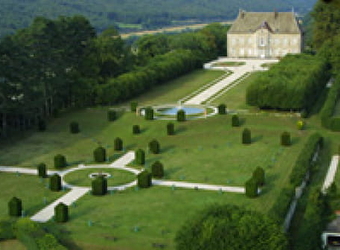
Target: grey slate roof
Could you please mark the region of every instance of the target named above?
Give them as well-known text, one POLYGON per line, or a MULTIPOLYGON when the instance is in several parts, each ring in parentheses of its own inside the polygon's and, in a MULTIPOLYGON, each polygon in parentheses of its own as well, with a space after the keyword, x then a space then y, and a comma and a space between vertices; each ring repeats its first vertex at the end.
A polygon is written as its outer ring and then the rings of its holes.
POLYGON ((241 11, 229 30, 228 33, 232 34, 243 33, 252 33, 265 25, 271 32, 278 34, 300 34, 301 30, 295 16, 294 12, 249 12, 241 11))

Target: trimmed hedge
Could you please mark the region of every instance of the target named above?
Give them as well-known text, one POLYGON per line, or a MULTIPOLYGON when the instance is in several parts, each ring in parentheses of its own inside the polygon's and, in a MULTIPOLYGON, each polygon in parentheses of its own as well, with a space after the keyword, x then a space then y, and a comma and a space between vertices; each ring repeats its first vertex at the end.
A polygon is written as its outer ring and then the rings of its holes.
POLYGON ((296 55, 287 55, 278 63, 272 66, 269 70, 258 75, 250 84, 247 89, 246 96, 247 104, 264 108, 284 110, 306 110, 307 112, 311 109, 321 93, 330 77, 330 73, 328 69, 326 61, 319 57, 305 54, 300 54, 296 55))
POLYGON ((107 117, 108 121, 115 121, 117 118, 117 112, 114 110, 108 110, 107 113, 107 117))
POLYGON ((61 190, 62 188, 61 182, 61 178, 60 175, 56 174, 55 174, 50 177, 50 190, 53 191, 57 192, 61 190))
POLYGON ((160 146, 159 142, 155 139, 153 139, 153 140, 149 142, 149 149, 151 153, 155 154, 159 154, 160 152, 160 146))
POLYGON ((54 159, 54 167, 57 169, 61 169, 66 167, 67 165, 66 159, 64 155, 59 154, 55 156, 54 159))
POLYGON ((70 132, 73 134, 79 133, 80 131, 79 127, 79 123, 74 121, 70 123, 70 132))
POLYGON ((144 165, 145 163, 145 154, 144 150, 140 149, 139 148, 136 152, 135 150, 135 163, 138 165, 144 165))
POLYGON ((295 194, 295 189, 292 185, 288 187, 284 188, 281 190, 268 214, 271 217, 280 224, 283 223, 284 220, 286 216, 288 210, 290 206, 290 204, 294 198, 295 194))
POLYGON ((154 111, 152 107, 149 107, 145 108, 145 119, 148 120, 153 120, 154 118, 154 111))
POLYGON ((252 178, 250 178, 245 184, 245 186, 246 196, 250 198, 254 198, 258 196, 258 183, 256 179, 252 178))
POLYGON ((37 168, 38 176, 42 178, 46 178, 47 176, 47 170, 46 165, 45 163, 42 163, 38 164, 37 168))
POLYGON ((106 149, 100 146, 96 148, 93 153, 95 163, 96 162, 105 162, 106 160, 106 149))
POLYGON ((92 183, 92 194, 97 196, 101 196, 106 194, 107 192, 107 180, 103 176, 99 176, 93 180, 92 183))
POLYGON ((69 213, 68 206, 63 203, 59 203, 54 209, 55 221, 59 223, 67 222, 69 219, 69 213))
POLYGON ((174 123, 170 122, 167 124, 167 135, 174 135, 175 133, 174 123))
POLYGON ((139 174, 138 173, 137 179, 137 183, 138 187, 142 188, 146 188, 151 187, 152 183, 152 177, 151 173, 147 172, 149 171, 144 171, 139 174))
POLYGON ((13 197, 8 203, 9 215, 12 216, 18 217, 22 215, 22 200, 16 197, 13 197))
POLYGON ((318 148, 319 146, 321 149, 323 142, 323 138, 317 133, 313 133, 315 134, 310 135, 308 139, 300 153, 296 161, 292 171, 290 175, 290 182, 294 187, 298 187, 301 184, 305 177, 308 171, 309 172, 310 171, 312 166, 313 166, 312 162, 314 154, 318 148))
POLYGON ((186 115, 185 111, 181 109, 182 110, 178 110, 177 113, 177 121, 181 122, 186 121, 186 115))
POLYGON ((218 114, 222 114, 220 115, 226 114, 226 105, 224 104, 220 104, 218 107, 218 114))
POLYGON ((158 178, 163 178, 164 176, 164 168, 162 163, 158 161, 154 162, 151 166, 152 176, 158 178))
POLYGON ((233 115, 232 118, 232 127, 239 127, 240 125, 240 120, 238 116, 239 115, 233 115))
POLYGON ((284 131, 281 135, 281 145, 284 146, 290 146, 291 144, 291 138, 290 133, 285 131, 285 133, 284 131))
POLYGON ((117 137, 116 139, 115 137, 114 144, 114 150, 117 151, 122 151, 123 149, 123 142, 121 138, 117 137))
POLYGON ((133 134, 140 134, 141 133, 140 126, 138 125, 133 125, 132 130, 133 134))
POLYGON ((259 186, 263 186, 265 183, 265 172, 263 168, 259 167, 258 167, 254 170, 252 178, 253 177, 255 179, 259 186))
POLYGON ((340 94, 340 78, 337 78, 330 89, 326 100, 322 109, 320 113, 321 122, 322 126, 333 131, 340 131, 340 117, 333 116, 335 107, 338 101, 340 94))
POLYGON ((251 131, 249 129, 245 128, 242 133, 242 143, 248 145, 246 144, 251 144, 252 140, 251 139, 251 131))

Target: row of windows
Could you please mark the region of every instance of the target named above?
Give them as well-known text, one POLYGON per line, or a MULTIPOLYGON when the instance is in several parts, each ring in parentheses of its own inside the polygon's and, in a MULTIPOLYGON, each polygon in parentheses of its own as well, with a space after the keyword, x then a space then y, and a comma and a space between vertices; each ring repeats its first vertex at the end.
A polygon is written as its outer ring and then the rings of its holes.
POLYGON ((254 49, 248 48, 250 49, 239 48, 241 49, 231 49, 230 54, 232 56, 241 56, 239 57, 246 56, 259 56, 264 55, 269 56, 267 55, 278 56, 282 56, 287 54, 288 53, 294 53, 294 54, 299 53, 301 52, 297 49, 288 49, 290 50, 283 49, 279 49, 261 50, 254 49))
POLYGON ((233 38, 231 39, 231 43, 232 45, 241 44, 239 45, 250 44, 248 45, 255 43, 253 42, 257 42, 257 44, 262 46, 267 44, 282 45, 295 45, 298 43, 298 39, 296 38, 291 39, 287 38, 269 38, 269 39, 265 37, 258 37, 257 39, 255 38, 233 38))

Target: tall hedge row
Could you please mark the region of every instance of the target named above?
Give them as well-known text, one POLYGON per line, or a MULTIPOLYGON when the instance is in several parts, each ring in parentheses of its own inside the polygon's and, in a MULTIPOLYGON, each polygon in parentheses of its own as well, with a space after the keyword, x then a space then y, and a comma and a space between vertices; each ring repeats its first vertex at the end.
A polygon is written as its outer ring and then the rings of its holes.
POLYGON ((110 79, 106 84, 99 85, 96 92, 97 96, 97 104, 112 104, 117 103, 138 95, 153 87, 175 78, 188 72, 200 66, 202 62, 194 52, 187 50, 174 50, 163 55, 155 56, 146 66, 137 68, 136 70, 120 75, 119 77, 110 79))
POLYGON ((322 58, 310 55, 302 54, 297 55, 289 55, 285 57, 277 64, 271 67, 269 71, 261 73, 252 81, 247 89, 246 100, 249 105, 257 106, 261 108, 267 108, 285 110, 310 110, 314 103, 325 86, 330 77, 326 62, 322 58))
POLYGON ((296 161, 292 171, 290 175, 290 182, 293 186, 298 187, 302 182, 303 181, 305 176, 312 166, 312 162, 315 151, 316 152, 317 148, 322 146, 323 138, 317 133, 313 133, 308 139, 300 153, 296 161))
POLYGON ((334 116, 334 110, 338 100, 340 96, 340 79, 337 79, 333 84, 329 91, 327 98, 322 109, 320 113, 321 122, 324 127, 330 129, 334 131, 340 131, 340 117, 338 117, 334 116))

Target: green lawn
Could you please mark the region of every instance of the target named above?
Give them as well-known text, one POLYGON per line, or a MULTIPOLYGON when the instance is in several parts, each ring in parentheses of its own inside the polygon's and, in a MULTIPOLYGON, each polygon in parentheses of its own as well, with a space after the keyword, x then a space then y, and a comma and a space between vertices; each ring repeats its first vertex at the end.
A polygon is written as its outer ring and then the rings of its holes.
POLYGON ((65 192, 53 192, 46 188, 46 184, 48 183, 48 179, 45 179, 42 181, 36 176, 23 175, 17 176, 17 174, 12 174, 0 172, 1 193, 0 206, 0 219, 9 219, 8 212, 8 203, 10 199, 14 196, 22 200, 23 209, 27 216, 31 216, 46 206, 46 204, 53 202, 57 198, 65 194, 65 192))
POLYGON ((259 73, 253 73, 237 85, 218 98, 212 101, 213 106, 214 105, 219 105, 220 103, 224 103, 226 104, 228 109, 235 110, 251 110, 256 109, 246 104, 246 95, 245 97, 246 90, 249 84, 257 74, 261 74, 259 73))
POLYGON ((88 169, 82 169, 69 173, 64 177, 64 181, 68 183, 69 184, 76 186, 83 186, 87 187, 91 186, 91 182, 94 180, 92 179, 88 176, 92 173, 107 173, 111 175, 107 180, 108 186, 116 186, 132 182, 136 179, 136 176, 132 173, 126 171, 114 169, 102 168, 90 168, 88 169))

